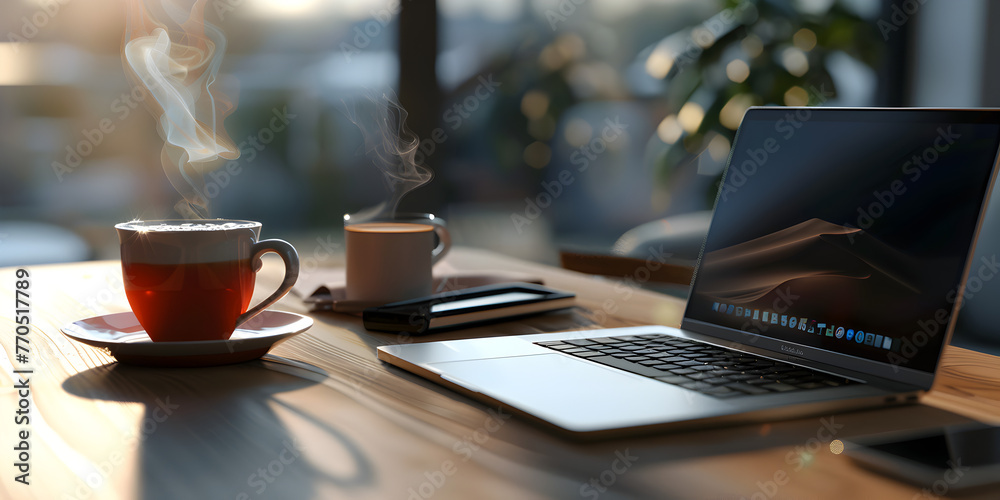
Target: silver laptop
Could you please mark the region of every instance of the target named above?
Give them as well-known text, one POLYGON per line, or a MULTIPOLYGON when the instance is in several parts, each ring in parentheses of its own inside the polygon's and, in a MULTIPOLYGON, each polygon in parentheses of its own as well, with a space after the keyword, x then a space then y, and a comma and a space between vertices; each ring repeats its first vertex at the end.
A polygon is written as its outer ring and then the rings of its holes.
POLYGON ((931 387, 940 355, 952 332, 968 275, 990 264, 972 261, 973 246, 995 176, 1000 132, 1000 110, 797 108, 761 107, 748 110, 737 132, 680 327, 649 326, 384 346, 378 348, 378 359, 494 405, 498 404, 578 437, 606 437, 619 434, 770 420, 868 407, 912 403, 931 387))

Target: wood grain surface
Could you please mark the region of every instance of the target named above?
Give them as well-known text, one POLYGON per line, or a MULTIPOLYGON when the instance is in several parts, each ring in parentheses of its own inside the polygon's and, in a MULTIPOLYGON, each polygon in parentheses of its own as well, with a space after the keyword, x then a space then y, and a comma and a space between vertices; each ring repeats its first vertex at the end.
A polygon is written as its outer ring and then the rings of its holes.
MULTIPOLYGON (((778 422, 586 444, 567 441, 499 409, 486 406, 375 360, 375 347, 383 344, 651 323, 678 325, 684 308, 681 300, 633 288, 627 279, 600 278, 508 258, 484 251, 457 247, 446 260, 458 270, 523 272, 543 277, 549 286, 577 292, 580 306, 568 311, 417 339, 365 331, 356 316, 316 312, 312 329, 277 346, 262 360, 221 367, 190 369, 145 368, 119 364, 100 350, 69 340, 58 331, 62 325, 88 317, 128 310, 117 261, 30 267, 31 276, 30 485, 14 482, 18 425, 12 421, 19 401, 15 375, 14 268, 0 269, 0 367, 0 414, 0 498, 21 499, 225 499, 302 498, 420 499, 648 498, 733 499, 922 498, 921 489, 877 475, 830 451, 826 437, 832 420, 837 440, 871 433, 1000 418, 1000 365, 995 357, 948 346, 935 387, 919 405, 778 422)), ((256 302, 280 282, 280 265, 268 259, 258 278, 256 302)), ((288 295, 275 308, 307 314, 301 300, 288 295)), ((971 497, 998 498, 996 490, 971 497)))

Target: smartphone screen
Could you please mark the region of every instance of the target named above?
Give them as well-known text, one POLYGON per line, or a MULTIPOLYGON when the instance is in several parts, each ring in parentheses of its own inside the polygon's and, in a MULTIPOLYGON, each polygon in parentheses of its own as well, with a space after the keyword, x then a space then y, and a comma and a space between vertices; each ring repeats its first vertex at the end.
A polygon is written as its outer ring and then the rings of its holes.
POLYGON ((488 295, 472 298, 455 300, 433 304, 430 309, 432 313, 438 313, 455 310, 487 306, 495 306, 508 303, 522 301, 544 298, 544 295, 539 293, 515 292, 509 292, 495 295, 488 295))
POLYGON ((463 327, 469 324, 508 319, 514 317, 572 307, 575 295, 528 283, 510 283, 463 289, 367 309, 362 313, 365 329, 380 331, 402 331, 419 334, 438 329, 463 327))
POLYGON ((929 436, 890 442, 867 444, 868 447, 882 452, 911 460, 934 468, 947 469, 952 468, 949 464, 957 459, 961 460, 962 465, 974 467, 1000 463, 1000 427, 984 426, 978 426, 969 428, 944 428, 938 433, 929 436))
POLYGON ((907 436, 891 435, 855 439, 848 447, 848 455, 866 468, 921 486, 933 485, 953 492, 1000 483, 1000 428, 983 424, 944 427, 933 432, 907 436))
POLYGON ((977 426, 968 428, 944 428, 938 433, 929 436, 897 441, 867 444, 869 448, 908 459, 939 469, 951 469, 950 463, 959 458, 964 466, 976 467, 1000 463, 1000 427, 977 426))

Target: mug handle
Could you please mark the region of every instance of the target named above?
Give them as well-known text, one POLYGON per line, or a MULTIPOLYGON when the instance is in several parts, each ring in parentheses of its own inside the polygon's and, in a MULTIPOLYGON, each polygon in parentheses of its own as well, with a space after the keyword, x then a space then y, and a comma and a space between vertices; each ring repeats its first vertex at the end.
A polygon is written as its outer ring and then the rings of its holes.
POLYGON ((450 234, 445 226, 435 221, 432 221, 435 232, 437 234, 439 241, 438 245, 432 251, 432 257, 431 264, 432 266, 442 259, 449 251, 451 247, 451 241, 450 234))
POLYGON ((278 289, 260 303, 238 317, 236 323, 236 328, 260 313, 283 297, 292 287, 296 281, 299 274, 299 260, 297 252, 293 246, 287 242, 279 239, 270 239, 257 242, 251 247, 251 260, 253 264, 255 274, 259 269, 260 256, 268 252, 274 252, 281 257, 285 265, 284 278, 278 289))

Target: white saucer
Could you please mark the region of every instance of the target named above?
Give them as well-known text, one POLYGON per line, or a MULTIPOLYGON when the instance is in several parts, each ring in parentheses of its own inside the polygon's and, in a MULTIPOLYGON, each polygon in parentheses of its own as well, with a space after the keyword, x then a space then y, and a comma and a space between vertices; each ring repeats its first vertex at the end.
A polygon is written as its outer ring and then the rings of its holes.
POLYGON ((104 349, 120 362, 140 365, 185 367, 218 365, 242 362, 261 357, 274 346, 292 336, 307 330, 314 323, 311 318, 290 312, 266 310, 235 330, 229 340, 165 342, 153 342, 147 335, 132 312, 128 312, 99 316, 78 321, 60 328, 63 334, 77 341, 104 349))

